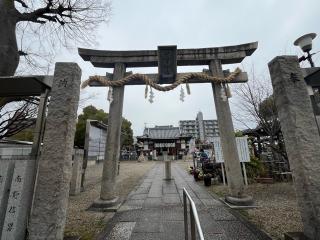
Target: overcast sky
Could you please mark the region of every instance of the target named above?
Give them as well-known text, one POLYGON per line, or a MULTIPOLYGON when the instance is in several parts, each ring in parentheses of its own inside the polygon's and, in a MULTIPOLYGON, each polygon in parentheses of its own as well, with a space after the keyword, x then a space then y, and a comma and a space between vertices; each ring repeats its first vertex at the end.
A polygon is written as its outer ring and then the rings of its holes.
MULTIPOLYGON (((292 44, 294 40, 305 33, 314 32, 320 34, 320 0, 312 0, 208 0, 112 0, 112 15, 109 23, 101 25, 97 32, 97 39, 98 45, 89 47, 94 49, 113 50, 156 50, 158 45, 175 45, 179 48, 195 48, 214 47, 243 44, 244 43, 258 41, 259 45, 257 50, 251 57, 247 57, 239 67, 249 72, 254 64, 256 75, 269 76, 267 63, 278 55, 301 55, 301 51, 292 44)), ((195 119, 197 112, 201 109, 205 119, 215 119, 216 117, 211 84, 192 84, 191 89, 191 96, 187 95, 184 102, 179 102, 180 88, 166 93, 155 91, 154 103, 150 104, 144 97, 144 86, 129 86, 125 88, 125 94, 123 116, 132 122, 134 135, 142 135, 145 124, 150 127, 156 125, 178 125, 179 120, 190 119, 195 119)), ((95 68, 88 62, 84 62, 77 54, 76 50, 67 51, 63 49, 57 53, 56 61, 73 61, 78 63, 83 70, 82 81, 95 74, 103 75, 107 72, 112 72, 112 69, 95 68)), ((103 88, 89 88, 83 91, 82 96, 95 96, 81 104, 81 108, 91 104, 108 112, 109 104, 106 99, 107 89, 103 88)), ((205 66, 197 67, 179 67, 178 72, 185 71, 201 71, 205 66)), ((157 68, 131 69, 136 73, 156 72, 157 68)), ((314 40, 314 51, 320 51, 320 36, 314 40)), ((320 53, 314 57, 316 65, 320 66, 320 53)), ((235 69, 235 65, 229 66, 224 64, 224 69, 235 69)), ((231 101, 232 110, 236 111, 234 107, 235 96, 231 101)), ((243 128, 240 123, 234 122, 236 128, 243 128)))

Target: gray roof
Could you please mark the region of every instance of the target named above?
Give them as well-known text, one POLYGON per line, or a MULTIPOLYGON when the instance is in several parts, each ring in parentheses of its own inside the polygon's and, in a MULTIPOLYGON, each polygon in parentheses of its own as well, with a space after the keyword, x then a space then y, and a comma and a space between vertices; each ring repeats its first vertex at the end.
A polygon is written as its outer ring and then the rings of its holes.
POLYGON ((313 72, 305 77, 305 79, 308 85, 312 86, 313 87, 320 87, 320 68, 312 68, 313 72))
POLYGON ((170 125, 168 126, 157 126, 154 128, 146 128, 144 129, 144 133, 143 135, 149 138, 154 139, 175 139, 180 137, 180 131, 179 127, 174 127, 170 125))
POLYGON ((100 129, 106 130, 108 129, 108 125, 104 124, 104 123, 97 120, 86 119, 88 120, 86 121, 89 121, 91 125, 96 127, 100 129))
POLYGON ((45 92, 45 89, 51 89, 53 78, 52 76, 39 76, 33 75, 35 76, 12 76, 0 77, 0 95, 1 97, 24 96, 38 96, 45 92))

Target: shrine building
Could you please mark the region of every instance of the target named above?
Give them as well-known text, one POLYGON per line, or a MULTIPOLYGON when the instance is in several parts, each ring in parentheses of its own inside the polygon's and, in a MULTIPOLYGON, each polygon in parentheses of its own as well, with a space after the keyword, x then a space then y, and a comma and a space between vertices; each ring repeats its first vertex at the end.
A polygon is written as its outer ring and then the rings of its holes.
POLYGON ((156 160, 158 159, 158 156, 162 156, 162 151, 167 151, 169 156, 175 156, 175 159, 181 158, 183 154, 187 151, 189 142, 192 137, 191 135, 182 134, 179 127, 175 127, 171 125, 167 125, 165 126, 156 126, 153 128, 145 128, 142 136, 138 136, 137 139, 138 142, 143 143, 143 151, 148 154, 152 155, 152 158, 156 160))

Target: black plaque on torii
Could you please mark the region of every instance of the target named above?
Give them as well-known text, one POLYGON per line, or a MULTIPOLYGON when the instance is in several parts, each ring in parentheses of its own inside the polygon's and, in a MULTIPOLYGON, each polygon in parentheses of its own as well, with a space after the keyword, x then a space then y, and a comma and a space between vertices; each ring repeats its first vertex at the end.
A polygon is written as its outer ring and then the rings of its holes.
POLYGON ((160 82, 164 84, 169 84, 175 81, 177 73, 177 46, 158 46, 158 68, 159 82, 160 82))

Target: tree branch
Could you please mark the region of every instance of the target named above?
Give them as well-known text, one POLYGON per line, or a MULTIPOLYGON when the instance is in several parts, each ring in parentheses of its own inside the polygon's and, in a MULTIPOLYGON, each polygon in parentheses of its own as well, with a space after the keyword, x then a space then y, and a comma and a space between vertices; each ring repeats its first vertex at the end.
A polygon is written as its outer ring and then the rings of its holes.
POLYGON ((64 17, 72 19, 72 12, 84 11, 83 10, 85 9, 78 8, 80 9, 75 8, 70 5, 70 1, 68 5, 63 7, 63 3, 54 4, 52 0, 49 0, 46 6, 42 8, 39 8, 31 12, 21 13, 18 19, 18 21, 29 21, 42 24, 46 23, 46 21, 57 22, 61 24, 63 26, 65 22, 61 19, 64 17))
POLYGON ((25 8, 29 8, 27 4, 22 0, 13 0, 21 4, 21 6, 25 8))

